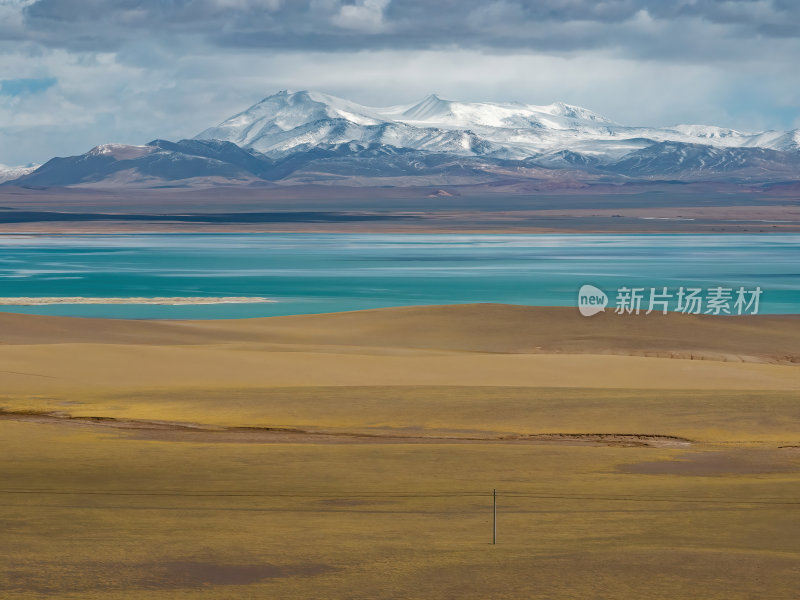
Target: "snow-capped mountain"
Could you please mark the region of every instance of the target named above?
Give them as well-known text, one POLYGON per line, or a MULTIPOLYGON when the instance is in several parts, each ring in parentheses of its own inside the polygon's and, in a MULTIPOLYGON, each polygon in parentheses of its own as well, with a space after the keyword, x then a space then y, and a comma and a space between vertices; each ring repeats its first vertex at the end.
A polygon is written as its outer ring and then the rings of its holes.
POLYGON ((784 132, 745 133, 713 126, 683 125, 662 128, 634 127, 616 123, 587 109, 562 103, 541 106, 517 103, 474 103, 450 101, 431 95, 414 104, 386 107, 369 107, 322 93, 305 91, 295 92, 282 91, 261 101, 246 110, 199 134, 196 139, 221 139, 275 157, 322 145, 334 145, 351 142, 366 145, 375 143, 430 152, 451 153, 467 156, 485 156, 518 160, 565 150, 596 158, 601 163, 613 162, 634 151, 643 149, 657 142, 676 142, 724 147, 757 147, 783 151, 800 151, 800 130, 784 132))
POLYGON ((370 107, 317 92, 280 92, 267 98, 191 139, 174 142, 156 140, 141 146, 103 144, 80 156, 53 159, 31 172, 17 170, 4 185, 32 186, 111 185, 155 186, 174 185, 289 185, 302 183, 393 186, 486 184, 494 182, 537 182, 548 189, 624 183, 640 180, 720 181, 735 184, 790 182, 800 180, 800 131, 746 133, 714 126, 684 125, 657 128, 622 125, 589 110, 568 104, 475 103, 451 101, 431 95, 416 103, 386 107, 370 107))

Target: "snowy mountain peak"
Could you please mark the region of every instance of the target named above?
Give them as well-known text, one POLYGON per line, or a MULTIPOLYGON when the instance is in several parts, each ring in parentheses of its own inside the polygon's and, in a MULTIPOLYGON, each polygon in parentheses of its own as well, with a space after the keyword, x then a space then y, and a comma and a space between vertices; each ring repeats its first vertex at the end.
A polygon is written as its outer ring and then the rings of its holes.
POLYGON ((568 118, 602 123, 615 124, 611 120, 585 108, 560 102, 557 102, 546 107, 542 107, 543 111, 551 114, 568 118))
POLYGON ((726 138, 734 138, 749 135, 736 130, 713 126, 689 124, 676 125, 671 128, 683 134, 703 139, 726 138))
POLYGON ((665 128, 635 127, 618 124, 588 109, 560 102, 547 105, 489 102, 463 102, 443 99, 432 93, 416 103, 386 107, 370 107, 320 92, 282 90, 196 136, 200 140, 222 140, 275 157, 282 157, 297 151, 355 143, 363 147, 373 144, 436 153, 453 153, 468 156, 491 156, 508 159, 519 159, 567 151, 607 163, 656 143, 671 142, 708 145, 718 147, 757 147, 783 151, 799 151, 800 145, 797 132, 770 132, 750 134, 719 127, 699 125, 679 125, 665 128))
POLYGON ((284 132, 293 131, 313 123, 340 119, 361 126, 370 126, 383 122, 380 117, 373 114, 368 108, 346 100, 318 92, 284 90, 262 100, 246 110, 199 134, 197 139, 217 139, 229 141, 245 147, 252 147, 260 150, 264 147, 263 140, 280 140, 284 132))
POLYGON ((401 115, 404 120, 415 121, 426 121, 444 117, 452 114, 450 101, 442 100, 437 94, 430 94, 417 103, 416 103, 406 110, 401 115))

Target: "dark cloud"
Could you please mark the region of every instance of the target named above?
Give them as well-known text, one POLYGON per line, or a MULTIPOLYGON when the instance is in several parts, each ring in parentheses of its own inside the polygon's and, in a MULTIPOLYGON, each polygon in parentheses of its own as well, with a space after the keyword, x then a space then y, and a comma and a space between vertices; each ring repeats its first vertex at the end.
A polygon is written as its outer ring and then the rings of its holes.
MULTIPOLYGON (((449 47, 575 51, 603 46, 637 55, 648 50, 642 23, 652 23, 663 34, 706 26, 710 37, 735 37, 740 43, 760 37, 786 38, 799 36, 800 3, 794 0, 441 0, 434 2, 427 0, 39 0, 25 6, 23 24, 29 35, 42 43, 66 48, 108 50, 120 47, 142 35, 174 43, 170 38, 198 37, 212 45, 228 47, 258 47, 291 50, 344 51, 378 49, 417 49, 449 47)), ((683 48, 677 43, 662 46, 664 56, 679 55, 683 48)))

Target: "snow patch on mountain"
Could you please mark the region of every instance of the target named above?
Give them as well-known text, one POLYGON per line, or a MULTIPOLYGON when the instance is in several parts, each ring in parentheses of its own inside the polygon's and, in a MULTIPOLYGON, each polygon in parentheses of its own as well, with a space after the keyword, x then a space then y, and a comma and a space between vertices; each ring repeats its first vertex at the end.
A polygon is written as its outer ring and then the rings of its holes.
POLYGON ((37 169, 40 165, 14 166, 9 166, 0 164, 0 183, 7 181, 11 181, 31 173, 37 169))
POLYGON ((119 160, 130 160, 143 157, 155 151, 151 146, 140 146, 115 143, 110 143, 97 146, 91 149, 87 154, 90 156, 103 156, 113 158, 119 160))

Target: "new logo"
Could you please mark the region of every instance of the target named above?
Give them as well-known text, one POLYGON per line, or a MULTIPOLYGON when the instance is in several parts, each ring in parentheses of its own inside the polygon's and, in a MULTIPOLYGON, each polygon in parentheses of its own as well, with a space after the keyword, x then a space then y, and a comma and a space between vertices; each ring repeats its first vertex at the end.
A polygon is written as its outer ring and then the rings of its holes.
POLYGON ((581 315, 588 317, 603 311, 608 304, 608 297, 603 291, 592 285, 586 284, 580 287, 578 294, 578 307, 581 315))

